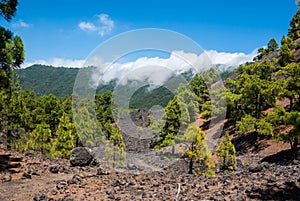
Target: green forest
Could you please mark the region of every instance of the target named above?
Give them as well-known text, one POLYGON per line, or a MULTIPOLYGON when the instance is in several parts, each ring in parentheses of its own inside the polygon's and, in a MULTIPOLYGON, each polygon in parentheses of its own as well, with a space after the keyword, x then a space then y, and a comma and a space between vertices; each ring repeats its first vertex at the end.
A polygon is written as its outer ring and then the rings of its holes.
MULTIPOLYGON (((162 120, 156 121, 149 117, 149 124, 156 136, 155 141, 149 146, 158 150, 168 146, 173 146, 179 142, 187 145, 181 151, 183 157, 189 160, 190 173, 192 173, 194 163, 201 162, 206 168, 204 174, 212 175, 215 164, 211 161, 212 154, 205 143, 205 132, 193 124, 198 116, 206 120, 212 120, 222 113, 226 112, 226 117, 235 128, 231 135, 243 135, 251 132, 256 133, 261 138, 273 139, 279 142, 286 142, 290 144, 291 158, 296 158, 299 149, 300 129, 300 65, 299 61, 300 49, 300 9, 291 20, 287 35, 283 36, 279 44, 273 38, 268 42, 266 47, 258 49, 258 54, 252 62, 241 65, 232 72, 224 72, 220 81, 219 72, 213 68, 199 74, 193 75, 188 84, 180 84, 174 95, 162 86, 150 92, 143 88, 139 89, 132 98, 130 108, 125 114, 140 108, 148 108, 161 102, 165 112, 162 120), (223 88, 213 87, 222 80, 226 83, 223 88), (162 103, 161 97, 167 97, 168 101, 162 103), (150 97, 155 97, 149 102, 150 97)), ((28 151, 52 157, 69 158, 72 148, 80 146, 95 146, 99 143, 107 143, 106 157, 112 161, 110 166, 122 165, 122 159, 126 157, 121 129, 115 123, 119 120, 113 118, 113 84, 106 86, 101 86, 94 98, 86 97, 82 98, 72 92, 78 69, 55 68, 37 65, 24 70, 19 69, 25 58, 24 46, 21 38, 4 27, 0 27, 0 58, 1 62, 0 75, 0 141, 5 142, 8 150, 28 151), (43 71, 47 72, 43 75, 52 75, 45 77, 41 76, 43 71)), ((230 134, 226 133, 223 140, 218 146, 216 153, 222 163, 222 169, 228 171, 236 170, 235 149, 230 140, 230 134)), ((0 16, 9 22, 16 12, 16 4, 11 3, 0 7, 0 16)))

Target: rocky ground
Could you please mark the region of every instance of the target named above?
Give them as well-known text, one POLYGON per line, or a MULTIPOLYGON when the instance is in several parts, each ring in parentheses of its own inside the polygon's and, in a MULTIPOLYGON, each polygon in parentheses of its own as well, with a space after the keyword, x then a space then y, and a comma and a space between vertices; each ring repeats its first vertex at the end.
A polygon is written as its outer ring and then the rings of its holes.
MULTIPOLYGON (((162 163, 160 155, 146 148, 150 141, 146 139, 139 139, 122 133, 126 144, 127 158, 136 160, 126 162, 126 169, 121 172, 105 169, 100 160, 94 160, 97 156, 101 158, 101 151, 89 150, 92 152, 82 151, 73 151, 70 160, 60 159, 53 159, 40 155, 10 151, 5 150, 0 144, 0 200, 34 200, 38 201, 47 200, 126 200, 173 200, 177 201, 184 200, 300 200, 300 161, 289 159, 289 144, 280 144, 268 139, 261 139, 254 133, 240 136, 236 136, 232 139, 237 151, 238 167, 236 172, 224 173, 216 169, 216 177, 207 177, 199 175, 188 175, 188 164, 183 160, 173 161, 172 165, 164 165, 159 168, 162 163)), ((216 132, 219 124, 207 130, 207 134, 216 132)), ((226 130, 230 132, 230 125, 225 125, 226 130)))
POLYGON ((0 150, 0 200, 179 200, 296 200, 300 200, 300 161, 296 160, 289 160, 287 151, 284 150, 288 145, 279 145, 271 141, 265 140, 260 140, 264 148, 258 149, 255 144, 251 147, 246 147, 248 152, 239 151, 239 165, 237 171, 230 173, 217 172, 215 177, 196 176, 187 174, 187 165, 185 161, 178 161, 171 166, 160 171, 146 173, 134 174, 126 172, 117 172, 105 169, 98 164, 95 164, 84 167, 72 167, 69 160, 56 159, 52 159, 39 155, 35 155, 31 153, 23 153, 0 150), (278 153, 278 149, 283 149, 278 153))

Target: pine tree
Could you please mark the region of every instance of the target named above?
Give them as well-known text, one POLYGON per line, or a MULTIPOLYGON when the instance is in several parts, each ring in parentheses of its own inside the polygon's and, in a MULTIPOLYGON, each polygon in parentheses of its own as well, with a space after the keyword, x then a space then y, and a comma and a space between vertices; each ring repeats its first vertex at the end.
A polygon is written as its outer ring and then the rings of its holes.
POLYGON ((258 50, 258 54, 254 59, 254 61, 259 61, 263 59, 263 58, 277 50, 278 50, 279 47, 275 39, 273 38, 268 42, 267 47, 268 48, 259 48, 258 50))
POLYGON ((229 116, 233 117, 236 122, 237 132, 242 133, 249 131, 256 131, 260 134, 268 135, 272 135, 272 128, 270 124, 264 120, 264 116, 263 111, 271 107, 275 107, 276 95, 278 90, 278 86, 276 80, 273 76, 275 69, 274 65, 267 59, 264 59, 263 61, 239 67, 235 72, 239 73, 235 80, 228 79, 227 83, 230 90, 227 94, 229 114, 229 116))
POLYGON ((189 160, 189 174, 193 174, 193 167, 195 162, 201 162, 201 164, 205 167, 209 167, 210 163, 211 153, 207 146, 205 142, 206 137, 204 132, 194 124, 190 124, 185 133, 182 137, 180 141, 184 143, 184 146, 181 152, 184 158, 188 158, 189 160))
POLYGON ((230 139, 230 138, 228 131, 225 135, 225 139, 221 142, 216 151, 216 154, 220 159, 222 163, 221 168, 224 171, 228 170, 231 171, 235 170, 237 162, 236 161, 236 152, 235 148, 230 139))
POLYGON ((297 11, 290 22, 290 26, 288 36, 293 40, 295 40, 299 38, 300 36, 300 10, 299 7, 297 11))
POLYGON ((195 121, 196 118, 199 113, 199 103, 198 98, 195 93, 193 93, 191 89, 186 86, 185 84, 181 83, 175 92, 176 97, 177 97, 181 112, 181 127, 184 129, 186 129, 189 124, 195 121))
POLYGON ((96 118, 96 116, 93 110, 93 105, 92 101, 87 98, 82 98, 84 99, 73 99, 73 121, 81 144, 85 146, 96 146, 105 142, 105 135, 101 130, 100 126, 96 118))
POLYGON ((65 113, 64 112, 61 118, 59 123, 58 128, 55 133, 56 135, 56 139, 54 140, 54 144, 52 152, 53 156, 58 157, 69 158, 71 150, 74 148, 73 139, 74 141, 74 136, 73 131, 74 133, 74 127, 72 123, 71 123, 67 114, 65 113))
POLYGON ((50 128, 50 126, 44 122, 41 122, 43 123, 37 125, 35 129, 29 134, 29 138, 27 143, 26 146, 26 151, 33 150, 31 151, 45 155, 52 155, 50 154, 52 147, 51 138, 52 136, 50 128))
POLYGON ((106 144, 106 151, 105 149, 106 156, 105 154, 104 160, 106 161, 108 166, 111 167, 115 168, 115 167, 120 165, 123 166, 125 161, 126 155, 126 153, 124 149, 125 148, 125 144, 124 144, 122 135, 120 129, 116 126, 115 125, 112 129, 112 132, 109 139, 106 144))
POLYGON ((284 98, 288 98, 290 102, 290 105, 289 110, 296 109, 295 107, 300 105, 300 96, 299 98, 300 90, 300 65, 299 63, 295 64, 291 64, 287 65, 279 71, 277 72, 277 76, 283 76, 277 81, 280 88, 279 96, 282 100, 284 98))
POLYGON ((292 62, 296 61, 296 56, 295 54, 291 52, 291 50, 288 45, 289 44, 284 43, 281 47, 280 50, 278 64, 279 62, 279 65, 283 67, 292 62))
POLYGON ((158 149, 171 145, 174 145, 174 140, 175 136, 179 133, 181 117, 181 112, 179 104, 179 102, 176 96, 175 95, 174 99, 169 102, 165 109, 165 113, 163 117, 163 119, 165 123, 162 130, 160 132, 159 136, 156 141, 151 144, 151 147, 154 147, 158 149))

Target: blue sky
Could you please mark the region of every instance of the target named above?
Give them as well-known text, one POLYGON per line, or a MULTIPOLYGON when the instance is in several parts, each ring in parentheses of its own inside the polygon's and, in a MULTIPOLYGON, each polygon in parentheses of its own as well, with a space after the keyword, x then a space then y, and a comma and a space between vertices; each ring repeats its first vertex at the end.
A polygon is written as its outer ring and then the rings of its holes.
POLYGON ((143 28, 158 28, 169 29, 185 35, 194 40, 206 50, 214 50, 218 52, 228 52, 232 53, 241 52, 249 54, 254 50, 265 45, 273 37, 279 42, 283 34, 287 34, 290 20, 298 8, 293 0, 256 0, 246 1, 230 0, 226 1, 222 0, 209 1, 205 0, 155 0, 147 1, 101 0, 73 1, 67 0, 20 0, 18 11, 15 17, 9 24, 1 21, 2 25, 8 27, 16 34, 22 37, 26 52, 26 62, 48 61, 59 58, 61 62, 85 59, 93 49, 106 40, 122 32, 143 28))

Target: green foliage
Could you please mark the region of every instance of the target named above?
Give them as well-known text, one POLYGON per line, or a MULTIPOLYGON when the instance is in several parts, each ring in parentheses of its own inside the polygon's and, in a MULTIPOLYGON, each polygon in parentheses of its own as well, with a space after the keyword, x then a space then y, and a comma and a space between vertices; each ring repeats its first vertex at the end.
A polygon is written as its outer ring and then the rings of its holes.
POLYGON ((257 123, 256 121, 256 126, 258 134, 265 136, 273 136, 273 129, 274 129, 271 123, 268 122, 264 119, 260 119, 257 123))
POLYGON ((230 91, 226 91, 228 106, 228 116, 232 118, 235 122, 237 121, 241 121, 237 127, 239 127, 239 132, 243 132, 246 130, 252 130, 254 120, 252 118, 258 119, 254 121, 257 122, 261 120, 264 116, 262 112, 267 109, 275 106, 276 96, 277 91, 278 87, 276 80, 272 75, 275 70, 274 66, 268 59, 264 59, 263 61, 243 66, 241 66, 236 70, 237 76, 234 80, 230 79, 227 79, 227 84, 230 91), (252 123, 249 125, 245 124, 252 123), (245 118, 242 120, 240 119, 245 118))
POLYGON ((292 40, 296 40, 297 39, 300 37, 300 10, 299 7, 297 11, 290 22, 290 26, 289 30, 288 35, 292 40))
POLYGON ((50 129, 54 132, 55 132, 59 123, 59 118, 62 116, 63 112, 63 108, 61 103, 58 98, 54 95, 52 94, 48 94, 50 95, 44 95, 38 98, 37 102, 37 106, 34 111, 33 109, 33 115, 34 113, 36 122, 45 122, 50 125, 50 129))
POLYGON ((216 154, 220 159, 222 163, 221 168, 224 172, 225 171, 227 170, 232 171, 236 169, 237 162, 236 161, 236 152, 235 148, 230 139, 229 133, 226 133, 225 135, 225 139, 221 142, 216 151, 216 154))
POLYGON ((254 131, 255 129, 255 127, 257 119, 248 114, 246 116, 245 114, 245 118, 244 116, 240 121, 237 121, 236 126, 236 132, 239 134, 243 134, 250 131, 254 131))
POLYGON ((129 108, 133 109, 148 108, 148 109, 155 105, 159 105, 163 107, 165 107, 171 99, 175 98, 174 97, 173 93, 167 88, 163 86, 158 87, 152 90, 149 89, 150 85, 147 85, 140 88, 130 97, 129 108))
POLYGON ((5 20, 10 21, 15 14, 16 13, 16 9, 18 4, 18 0, 1 0, 0 3, 0 14, 5 20))
POLYGON ((185 145, 181 151, 183 157, 189 159, 189 174, 193 174, 193 164, 196 162, 200 162, 203 166, 207 167, 211 165, 208 160, 211 158, 211 153, 207 146, 205 142, 206 137, 204 132, 194 124, 190 124, 187 129, 181 140, 185 145))
POLYGON ((151 146, 156 148, 159 149, 166 146, 173 144, 174 142, 173 140, 178 133, 180 128, 181 112, 179 104, 179 102, 176 96, 175 97, 175 98, 169 102, 165 109, 165 113, 163 117, 163 119, 165 123, 162 130, 161 129, 160 134, 157 139, 151 146))
POLYGON ((270 54, 277 50, 278 50, 279 47, 275 39, 273 37, 268 43, 267 48, 259 48, 258 50, 258 54, 254 59, 254 61, 259 61, 261 60, 270 54))
POLYGON ((17 85, 9 94, 4 91, 0 91, 0 97, 1 101, 0 106, 0 117, 1 121, 3 121, 7 122, 3 127, 2 129, 6 132, 6 137, 8 145, 8 149, 14 146, 14 144, 19 137, 20 139, 20 132, 22 129, 23 133, 26 128, 30 127, 31 121, 31 119, 30 112, 26 106, 26 103, 23 97, 19 92, 19 88, 17 85))
POLYGON ((178 100, 179 105, 181 112, 181 118, 180 118, 183 130, 184 129, 186 129, 189 124, 195 121, 195 119, 198 115, 199 114, 198 97, 185 85, 181 83, 175 92, 175 94, 178 100))
POLYGON ((51 139, 52 135, 51 133, 50 126, 44 122, 41 122, 43 123, 37 125, 35 129, 30 133, 29 132, 28 139, 25 149, 27 151, 31 150, 37 153, 43 154, 49 156, 51 155, 52 146, 51 139))
POLYGON ((236 132, 239 134, 243 134, 247 132, 255 131, 260 135, 268 136, 273 135, 273 127, 271 123, 267 122, 264 118, 260 119, 255 118, 248 114, 239 121, 237 121, 236 126, 236 132))
POLYGON ((113 167, 114 168, 117 166, 123 166, 125 161, 126 156, 126 152, 124 151, 125 145, 123 141, 123 138, 120 130, 116 125, 112 130, 110 137, 106 144, 105 151, 106 155, 105 155, 104 159, 109 167, 113 167))
POLYGON ((19 75, 19 78, 22 88, 27 88, 35 92, 36 95, 39 96, 53 94, 58 97, 68 96, 72 95, 74 83, 79 70, 78 68, 65 68, 61 67, 59 68, 50 66, 36 65, 31 66, 25 69, 19 69, 15 72, 19 75))
POLYGON ((95 98, 95 110, 97 119, 99 123, 101 129, 104 134, 105 134, 107 140, 108 139, 110 138, 111 128, 110 124, 115 122, 114 121, 112 111, 112 92, 109 91, 102 94, 97 94, 95 98))
MULTIPOLYGON (((199 105, 201 105, 205 102, 209 100, 209 94, 207 86, 203 77, 203 76, 196 74, 189 83, 189 86, 197 97, 198 97, 199 105)), ((200 107, 199 109, 201 109, 200 107)))
POLYGON ((280 86, 280 90, 279 95, 280 98, 288 98, 290 101, 290 110, 298 108, 294 108, 300 105, 300 100, 299 96, 300 92, 300 65, 298 62, 297 64, 291 63, 293 64, 289 64, 284 67, 279 71, 277 73, 278 76, 282 76, 278 81, 278 86, 280 86))
POLYGON ((206 101, 206 102, 202 104, 202 109, 201 107, 202 112, 201 117, 205 119, 209 119, 212 115, 212 106, 211 101, 206 101))
POLYGON ((223 113, 225 117, 226 112, 227 100, 226 95, 227 89, 224 87, 219 87, 215 89, 211 89, 210 92, 211 100, 205 102, 202 106, 202 112, 201 117, 205 119, 213 118, 217 118, 223 115, 223 113))
POLYGON ((20 66, 24 60, 24 47, 21 38, 17 36, 13 36, 13 34, 8 30, 2 27, 0 27, 0 63, 1 61, 0 70, 0 89, 9 92, 9 89, 12 88, 13 84, 14 73, 13 69, 20 67, 20 66))
MULTIPOLYGON (((24 60, 24 46, 22 41, 19 36, 13 36, 12 32, 5 28, 0 26, 0 64, 1 62, 0 69, 0 90, 5 90, 9 92, 13 85, 14 69, 20 67, 20 66, 24 60)), ((0 14, 5 20, 10 21, 16 12, 16 8, 18 4, 18 0, 0 0, 0 14)))
POLYGON ((278 64, 279 62, 279 65, 283 67, 292 62, 296 61, 296 56, 295 54, 291 52, 291 50, 288 45, 289 44, 285 43, 281 46, 280 50, 278 64))
POLYGON ((94 146, 98 144, 103 143, 105 136, 103 132, 101 132, 101 127, 100 129, 99 123, 96 118, 96 115, 93 109, 95 106, 93 101, 88 98, 84 98, 80 99, 75 97, 73 99, 73 118, 74 124, 76 129, 81 143, 85 146, 94 146))
POLYGON ((57 157, 69 158, 71 150, 74 148, 73 139, 74 141, 74 126, 70 121, 68 115, 65 113, 64 112, 61 118, 59 123, 58 128, 55 133, 56 137, 56 138, 54 141, 53 150, 51 151, 53 156, 57 157))

